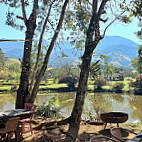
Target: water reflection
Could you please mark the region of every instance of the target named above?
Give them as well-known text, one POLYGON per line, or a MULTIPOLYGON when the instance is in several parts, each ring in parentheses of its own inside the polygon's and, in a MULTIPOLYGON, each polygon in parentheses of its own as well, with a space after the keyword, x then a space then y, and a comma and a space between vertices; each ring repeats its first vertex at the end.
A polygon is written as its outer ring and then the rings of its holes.
POLYGON ((12 94, 0 94, 0 110, 14 109, 15 105, 15 97, 16 99, 15 94, 10 95, 12 94))
MULTIPOLYGON (((83 119, 89 119, 90 117, 90 113, 97 118, 100 116, 100 113, 114 111, 118 111, 125 112, 129 114, 129 118, 127 122, 132 122, 141 121, 142 123, 142 107, 141 102, 142 96, 137 96, 125 94, 121 94, 105 93, 88 93, 86 97, 84 108, 83 115, 82 114, 83 119)), ((66 100, 70 100, 68 102, 64 103, 61 107, 61 114, 65 117, 69 116, 72 110, 74 104, 75 96, 75 92, 71 92, 67 93, 68 92, 64 93, 58 93, 42 94, 38 94, 38 96, 35 102, 37 105, 41 105, 43 103, 47 103, 50 98, 55 97, 58 99, 58 102, 62 102, 66 100)), ((0 102, 0 110, 12 109, 16 106, 14 106, 16 97, 16 95, 5 94, 1 94, 0 97, 1 97, 0 102)))
POLYGON ((95 111, 96 117, 96 118, 100 118, 100 114, 106 112, 112 111, 112 104, 108 101, 109 100, 105 98, 108 97, 100 94, 96 94, 96 93, 92 95, 88 95, 87 97, 90 104, 90 107, 92 107, 92 110, 95 111))
POLYGON ((141 102, 142 97, 140 96, 133 96, 129 98, 129 102, 130 106, 133 110, 132 115, 131 113, 131 117, 134 119, 138 119, 137 118, 142 122, 142 100, 141 102))

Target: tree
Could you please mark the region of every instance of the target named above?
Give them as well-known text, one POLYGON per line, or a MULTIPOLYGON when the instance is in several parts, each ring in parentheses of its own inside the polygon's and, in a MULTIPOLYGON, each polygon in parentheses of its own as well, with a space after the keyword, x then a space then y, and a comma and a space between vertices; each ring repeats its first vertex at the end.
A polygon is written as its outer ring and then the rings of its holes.
MULTIPOLYGON (((17 93, 16 108, 23 108, 25 102, 34 102, 37 92, 40 81, 47 67, 48 61, 58 35, 62 25, 65 13, 65 10, 69 1, 69 0, 62 1, 62 0, 57 1, 55 0, 48 1, 42 0, 39 4, 39 0, 29 1, 31 0, 23 1, 25 0, 18 1, 12 0, 10 1, 4 0, 0 2, 6 4, 9 8, 8 12, 7 13, 7 17, 6 24, 13 27, 21 30, 24 29, 26 30, 24 47, 24 51, 22 63, 22 68, 19 87, 17 93), (51 33, 55 34, 54 35, 48 48, 42 68, 37 78, 38 79, 37 83, 35 83, 36 87, 32 87, 34 83, 35 77, 39 62, 40 58, 43 39, 43 35, 44 35, 46 28, 51 33), (31 71, 31 55, 33 40, 37 31, 39 35, 39 31, 41 31, 38 43, 38 51, 36 59, 36 62, 32 74, 31 71), (18 7, 22 12, 22 16, 21 16, 19 11, 17 12, 18 7), (17 23, 17 19, 19 19, 23 21, 17 23), (62 8, 61 12, 61 16, 60 13, 61 6, 62 8), (53 11, 52 15, 51 13, 51 8, 53 11), (30 7, 32 3, 33 7, 30 7), (57 26, 56 30, 54 30, 56 26, 57 26), (32 78, 30 83, 30 77, 32 78), (34 96, 30 94, 30 93, 34 94, 34 96), (31 86, 29 90, 29 88, 30 84, 31 86), (62 3, 63 3, 63 7, 62 7, 62 3), (13 9, 15 9, 14 13, 13 9), (23 24, 22 22, 24 22, 24 26, 23 24), (58 18, 59 15, 59 20, 58 18), (48 18, 51 17, 50 19, 48 18)), ((48 39, 51 37, 49 34, 48 39)))
POLYGON ((0 48, 0 71, 4 69, 4 54, 2 50, 0 48))
MULTIPOLYGON (((38 75, 33 88, 32 91, 32 92, 28 99, 28 102, 33 103, 35 100, 38 90, 40 83, 41 80, 44 74, 46 69, 47 69, 48 61, 49 63, 49 58, 53 49, 55 43, 60 31, 62 27, 63 22, 65 14, 65 12, 67 5, 69 2, 69 0, 65 0, 64 4, 63 5, 59 20, 59 22, 58 23, 55 31, 49 46, 44 59, 43 64, 38 75)), ((36 67, 38 62, 38 57, 37 55, 37 60, 35 68, 38 68, 36 67)))
POLYGON ((76 140, 78 133, 79 128, 80 126, 81 116, 83 109, 86 91, 87 84, 90 68, 91 61, 93 53, 99 42, 104 38, 106 31, 110 25, 114 23, 126 10, 125 8, 121 10, 120 9, 121 13, 114 18, 106 27, 104 30, 103 34, 101 36, 100 30, 100 26, 101 26, 100 22, 107 22, 107 19, 103 19, 102 16, 102 15, 107 13, 105 12, 110 10, 111 12, 112 8, 113 2, 112 2, 108 0, 100 0, 102 1, 94 0, 88 2, 90 3, 86 3, 89 1, 83 1, 83 2, 79 0, 78 2, 79 8, 78 12, 87 14, 88 13, 88 16, 84 15, 84 19, 82 19, 79 17, 80 20, 78 24, 83 29, 86 36, 85 43, 85 50, 82 59, 81 70, 80 75, 79 82, 76 94, 76 98, 75 102, 71 115, 70 120, 70 124, 68 132, 72 134, 73 140, 74 141, 76 140), (91 11, 89 12, 88 12, 88 8, 91 11), (89 24, 89 25, 86 24, 90 23, 89 24), (85 24, 87 25, 82 25, 85 24))
POLYGON ((139 45, 138 52, 138 59, 137 63, 138 61, 137 68, 138 73, 140 73, 141 75, 142 71, 142 45, 139 45))
MULTIPOLYGON (((26 8, 24 7, 29 4, 27 0, 27 4, 24 0, 21 0, 20 7, 21 5, 22 13, 22 17, 18 15, 17 18, 22 19, 24 22, 24 26, 26 27, 24 49, 24 53, 22 63, 22 69, 21 74, 19 87, 17 93, 16 109, 17 108, 24 108, 24 103, 26 102, 26 98, 29 94, 29 84, 30 68, 30 62, 32 46, 33 39, 36 27, 37 14, 38 0, 34 0, 33 2, 33 6, 32 11, 28 19, 26 13, 26 8)), ((9 12, 7 16, 7 19, 8 25, 12 25, 14 27, 16 26, 13 19, 11 19, 12 17, 12 13, 9 12)), ((18 1, 11 1, 10 3, 9 1, 9 6, 12 7, 17 7, 19 5, 18 1)), ((4 2, 7 3, 7 1, 4 2)))
POLYGON ((113 75, 112 74, 113 71, 112 66, 112 65, 108 63, 108 60, 110 56, 108 55, 102 55, 101 53, 100 57, 103 61, 103 62, 102 66, 103 64, 102 68, 103 67, 102 71, 103 69, 103 74, 106 75, 106 79, 109 80, 109 74, 113 75))

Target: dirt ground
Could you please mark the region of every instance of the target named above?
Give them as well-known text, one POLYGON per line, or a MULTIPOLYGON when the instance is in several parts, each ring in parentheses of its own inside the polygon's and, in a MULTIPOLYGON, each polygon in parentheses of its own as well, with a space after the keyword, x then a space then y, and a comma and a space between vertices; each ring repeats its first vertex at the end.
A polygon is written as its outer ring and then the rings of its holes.
MULTIPOLYGON (((45 120, 38 119, 34 119, 39 123, 35 124, 33 124, 33 132, 34 134, 32 136, 30 132, 27 132, 23 134, 23 142, 68 142, 66 141, 71 142, 71 140, 65 140, 66 134, 63 132, 67 132, 69 126, 68 124, 64 125, 56 126, 57 125, 47 127, 43 126, 43 127, 37 130, 35 130, 39 124, 40 122, 40 124, 45 122, 45 120)), ((116 124, 108 124, 105 130, 103 123, 102 125, 92 124, 92 125, 87 123, 86 121, 82 121, 81 124, 79 132, 79 137, 77 141, 78 142, 88 142, 91 137, 95 135, 102 135, 106 136, 111 137, 110 133, 110 129, 113 127, 116 127, 116 124)), ((129 125, 125 123, 126 124, 119 124, 119 127, 126 128, 135 132, 138 133, 142 130, 142 126, 137 124, 133 125, 129 124, 129 125)), ((134 137, 134 134, 127 133, 126 131, 124 132, 122 132, 123 138, 126 140, 128 140, 134 137)), ((47 122, 52 120, 51 119, 47 121, 47 122)), ((27 126, 28 128, 28 123, 27 126)))

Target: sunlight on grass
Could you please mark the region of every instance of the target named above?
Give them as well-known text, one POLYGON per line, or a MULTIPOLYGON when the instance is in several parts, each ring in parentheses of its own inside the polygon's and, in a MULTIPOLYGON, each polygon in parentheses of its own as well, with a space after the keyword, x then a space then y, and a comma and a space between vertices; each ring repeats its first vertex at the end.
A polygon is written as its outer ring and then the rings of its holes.
POLYGON ((88 87, 88 90, 94 90, 94 85, 88 85, 87 89, 88 87))
POLYGON ((63 87, 68 87, 67 84, 63 83, 64 84, 57 84, 55 83, 50 85, 44 86, 40 85, 39 89, 40 87, 40 89, 43 88, 55 88, 55 89, 63 87))
POLYGON ((10 91, 11 90, 11 86, 0 86, 0 90, 3 91, 3 90, 10 91))

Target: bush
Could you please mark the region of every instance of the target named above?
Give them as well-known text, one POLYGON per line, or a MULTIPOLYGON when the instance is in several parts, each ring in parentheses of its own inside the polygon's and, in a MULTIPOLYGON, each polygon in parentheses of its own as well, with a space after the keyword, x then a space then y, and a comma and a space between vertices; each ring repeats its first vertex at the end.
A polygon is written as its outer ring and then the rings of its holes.
POLYGON ((107 82, 105 78, 101 77, 100 77, 95 81, 95 85, 97 85, 97 90, 101 90, 102 88, 102 86, 106 85, 107 82))
POLYGON ((140 75, 136 77, 136 81, 135 82, 131 82, 131 86, 134 87, 134 94, 140 94, 141 96, 142 92, 142 75, 140 75))
POLYGON ((37 107, 35 115, 37 116, 41 116, 46 118, 59 117, 60 117, 60 115, 58 109, 55 108, 50 105, 45 106, 44 104, 42 105, 37 107))
POLYGON ((70 89, 74 89, 75 87, 75 85, 77 82, 78 81, 77 78, 74 77, 70 77, 64 76, 60 78, 58 82, 59 84, 62 83, 67 83, 67 84, 70 89))
POLYGON ((2 71, 0 71, 0 79, 7 80, 5 79, 9 79, 8 78, 10 74, 11 73, 5 70, 2 71))
POLYGON ((112 88, 113 91, 119 93, 121 93, 123 88, 124 88, 124 83, 115 83, 112 88))
POLYGON ((140 75, 136 77, 136 81, 135 82, 131 82, 131 86, 133 87, 137 87, 135 88, 140 87, 141 87, 142 83, 142 75, 140 75))

